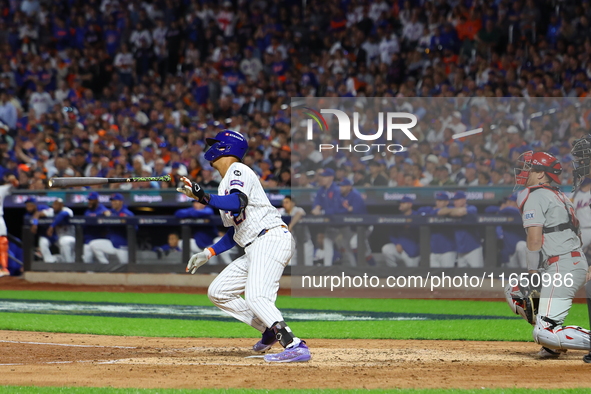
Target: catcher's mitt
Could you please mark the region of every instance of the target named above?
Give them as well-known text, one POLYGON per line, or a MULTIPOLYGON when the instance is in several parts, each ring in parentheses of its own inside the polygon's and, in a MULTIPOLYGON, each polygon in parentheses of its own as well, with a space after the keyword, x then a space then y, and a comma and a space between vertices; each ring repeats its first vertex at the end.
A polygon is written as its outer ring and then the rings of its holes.
POLYGON ((508 284, 505 289, 506 300, 514 313, 523 317, 526 321, 532 325, 535 325, 537 316, 540 296, 540 292, 539 289, 533 288, 534 289, 518 286, 514 287, 508 284))

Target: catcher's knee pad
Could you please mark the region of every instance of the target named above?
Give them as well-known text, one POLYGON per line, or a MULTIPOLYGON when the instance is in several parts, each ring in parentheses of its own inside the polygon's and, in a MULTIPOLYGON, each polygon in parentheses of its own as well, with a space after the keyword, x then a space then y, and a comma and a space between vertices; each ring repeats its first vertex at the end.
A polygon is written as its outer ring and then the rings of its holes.
POLYGON ((532 335, 535 342, 551 349, 565 349, 586 350, 590 350, 590 334, 588 330, 575 326, 563 326, 552 321, 543 316, 538 316, 534 328, 532 335))

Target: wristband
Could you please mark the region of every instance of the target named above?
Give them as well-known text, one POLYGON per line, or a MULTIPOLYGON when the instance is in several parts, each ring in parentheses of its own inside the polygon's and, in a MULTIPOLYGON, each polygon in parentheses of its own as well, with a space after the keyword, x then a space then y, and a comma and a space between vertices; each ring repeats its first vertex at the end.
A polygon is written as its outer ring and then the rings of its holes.
POLYGON ((216 255, 215 250, 211 247, 209 247, 204 250, 204 251, 207 256, 208 254, 208 259, 216 255))
POLYGON ((34 225, 38 225, 38 219, 32 219, 32 224, 34 225))
POLYGON ((527 269, 531 271, 532 270, 537 271, 539 266, 540 254, 540 250, 534 251, 527 249, 526 255, 527 269))

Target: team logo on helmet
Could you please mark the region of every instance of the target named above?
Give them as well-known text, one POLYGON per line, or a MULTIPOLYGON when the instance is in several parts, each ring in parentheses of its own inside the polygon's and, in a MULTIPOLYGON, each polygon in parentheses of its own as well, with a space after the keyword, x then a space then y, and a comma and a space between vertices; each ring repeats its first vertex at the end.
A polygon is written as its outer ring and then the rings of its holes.
POLYGON ((539 152, 527 151, 518 157, 518 163, 519 167, 515 168, 515 178, 516 188, 525 185, 529 176, 530 171, 539 171, 544 172, 554 183, 560 183, 559 175, 562 173, 562 166, 558 160, 553 156, 545 152, 539 152))

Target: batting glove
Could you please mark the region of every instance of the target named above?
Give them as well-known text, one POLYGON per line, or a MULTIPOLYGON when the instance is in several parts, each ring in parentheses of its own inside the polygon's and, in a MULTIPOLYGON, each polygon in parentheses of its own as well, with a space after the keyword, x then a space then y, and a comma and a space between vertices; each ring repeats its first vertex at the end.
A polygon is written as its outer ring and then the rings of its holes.
POLYGON ((181 187, 177 188, 177 191, 186 195, 190 198, 197 200, 201 203, 207 205, 210 199, 210 194, 205 192, 198 183, 192 183, 189 179, 185 177, 181 177, 181 181, 185 184, 181 187))
POLYGON ((188 263, 185 271, 191 274, 195 274, 198 268, 205 264, 214 254, 211 252, 211 248, 208 248, 203 251, 195 254, 191 257, 188 263))

